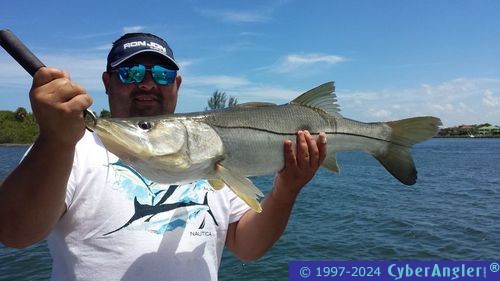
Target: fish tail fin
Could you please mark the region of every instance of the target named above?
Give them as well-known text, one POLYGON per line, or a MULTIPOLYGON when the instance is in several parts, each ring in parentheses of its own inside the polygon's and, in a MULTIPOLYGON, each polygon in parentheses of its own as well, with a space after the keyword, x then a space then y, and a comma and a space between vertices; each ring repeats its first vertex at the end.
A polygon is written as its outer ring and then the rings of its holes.
POLYGON ((432 137, 437 133, 439 126, 442 124, 439 118, 428 116, 398 120, 384 123, 390 127, 392 131, 390 143, 387 148, 381 153, 374 153, 374 157, 397 179, 404 184, 409 185, 415 184, 417 177, 417 172, 410 151, 413 145, 419 143, 432 137))
POLYGON ((259 214, 262 210, 259 202, 257 199, 264 196, 264 195, 251 181, 244 177, 229 170, 220 164, 216 164, 216 173, 220 180, 221 180, 240 198, 251 208, 259 214))

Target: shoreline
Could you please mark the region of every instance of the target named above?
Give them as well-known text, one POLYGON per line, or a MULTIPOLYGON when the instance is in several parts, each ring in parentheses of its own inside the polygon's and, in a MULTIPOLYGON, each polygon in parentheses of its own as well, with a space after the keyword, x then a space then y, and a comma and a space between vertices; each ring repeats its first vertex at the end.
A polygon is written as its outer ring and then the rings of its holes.
POLYGON ((480 136, 468 137, 470 136, 441 136, 438 135, 433 137, 434 138, 452 138, 473 139, 485 139, 500 138, 500 135, 496 135, 480 136))
POLYGON ((33 144, 31 143, 24 143, 26 144, 20 143, 0 143, 0 147, 21 147, 30 146, 33 144))

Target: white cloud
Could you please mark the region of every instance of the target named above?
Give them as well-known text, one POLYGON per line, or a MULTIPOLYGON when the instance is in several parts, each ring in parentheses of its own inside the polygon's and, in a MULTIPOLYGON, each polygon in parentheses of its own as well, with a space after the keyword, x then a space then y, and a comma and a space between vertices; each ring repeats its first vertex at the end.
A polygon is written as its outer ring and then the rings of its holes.
POLYGON ((180 69, 184 71, 187 68, 191 66, 196 64, 195 60, 185 59, 176 59, 177 64, 179 65, 180 69))
POLYGON ((223 9, 225 10, 219 9, 195 9, 198 13, 206 17, 213 18, 224 22, 235 23, 264 23, 270 21, 271 17, 270 16, 271 10, 261 11, 243 11, 233 10, 223 9))
MULTIPOLYGON (((39 54, 40 60, 50 67, 55 67, 67 71, 70 75, 72 80, 84 87, 93 98, 94 102, 92 109, 99 111, 107 107, 107 98, 104 94, 104 90, 101 79, 102 73, 105 69, 106 54, 95 54, 87 53, 83 54, 65 53, 57 54, 39 54)), ((0 70, 3 74, 0 77, 0 93, 9 93, 5 95, 0 95, 0 103, 4 109, 11 109, 20 106, 30 108, 28 94, 32 81, 31 76, 14 61, 10 60, 0 60, 0 70), (22 97, 19 101, 13 101, 11 96, 22 97)))
POLYGON ((391 112, 387 110, 383 109, 379 110, 370 109, 369 112, 371 116, 378 118, 387 118, 391 116, 391 112))
POLYGON ((444 105, 438 104, 428 104, 428 106, 436 111, 441 112, 452 112, 454 110, 454 106, 453 105, 448 103, 449 104, 442 104, 444 105))
POLYGON ((145 26, 142 26, 139 25, 135 26, 123 27, 123 32, 126 33, 130 33, 139 32, 145 29, 145 26))
POLYGON ((82 34, 78 33, 70 35, 70 39, 71 38, 79 40, 87 40, 105 37, 114 36, 116 35, 116 32, 112 31, 108 32, 92 33, 85 34, 82 34))
POLYGON ((484 92, 483 99, 482 98, 483 104, 487 107, 496 107, 497 110, 500 110, 500 96, 495 96, 491 90, 489 89, 484 92))
POLYGON ((256 85, 245 79, 240 77, 218 76, 207 76, 199 77, 187 77, 181 89, 179 104, 177 108, 178 112, 186 112, 202 110, 206 106, 206 102, 215 89, 225 92, 227 95, 236 97, 239 103, 252 102, 267 102, 279 104, 283 104, 292 100, 302 93, 302 90, 297 90, 271 85, 256 85), (220 87, 215 84, 219 83, 220 87))
POLYGON ((4 86, 9 85, 13 86, 20 85, 25 85, 26 83, 31 81, 29 74, 19 65, 12 59, 8 59, 10 60, 0 61, 0 85, 4 86))
POLYGON ((308 54, 290 54, 285 56, 278 62, 271 66, 263 68, 269 70, 272 72, 282 73, 286 73, 294 71, 300 68, 304 68, 309 67, 314 65, 315 68, 323 66, 331 66, 347 60, 345 58, 337 55, 333 55, 317 53, 310 53, 308 54))
POLYGON ((208 75, 206 76, 187 76, 183 78, 185 84, 191 87, 208 86, 212 86, 223 91, 227 89, 247 85, 250 83, 247 79, 240 77, 236 77, 224 75, 208 75))
POLYGON ((105 69, 106 57, 104 56, 100 58, 92 55, 81 55, 61 54, 59 55, 47 55, 43 56, 43 60, 47 62, 48 65, 62 69, 69 72, 72 80, 84 86, 88 90, 95 91, 103 89, 101 78, 102 74, 105 69))
POLYGON ((286 63, 292 64, 295 65, 304 65, 320 63, 331 64, 336 64, 345 60, 343 57, 338 56, 334 55, 316 54, 309 54, 301 55, 295 54, 291 54, 286 57, 286 63))
POLYGON ((286 103, 292 100, 300 95, 301 91, 291 89, 277 86, 267 85, 252 85, 239 89, 235 92, 237 95, 239 100, 247 102, 256 101, 268 102, 280 104, 286 103))
POLYGON ((383 121, 387 118, 397 119, 423 115, 431 115, 441 118, 445 126, 451 126, 463 124, 478 124, 487 122, 495 124, 500 123, 500 96, 493 94, 500 92, 500 79, 478 78, 459 78, 436 84, 425 84, 414 88, 400 89, 383 89, 363 92, 351 91, 338 92, 339 103, 347 117, 364 121, 383 121), (381 118, 376 120, 372 118, 381 118))

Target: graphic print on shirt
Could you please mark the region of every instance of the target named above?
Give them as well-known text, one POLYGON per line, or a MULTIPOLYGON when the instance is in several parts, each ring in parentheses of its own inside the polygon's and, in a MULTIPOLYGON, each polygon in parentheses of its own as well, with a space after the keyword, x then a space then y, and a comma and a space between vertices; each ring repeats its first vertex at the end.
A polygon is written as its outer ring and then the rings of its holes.
POLYGON ((114 230, 104 234, 106 236, 126 228, 132 230, 144 230, 159 234, 174 230, 180 227, 185 228, 187 223, 202 215, 204 216, 199 228, 203 228, 206 223, 206 213, 217 226, 218 224, 210 208, 207 197, 209 192, 213 192, 206 180, 202 180, 184 185, 180 189, 178 184, 169 186, 158 184, 147 179, 142 176, 132 168, 119 160, 115 163, 110 163, 110 167, 113 169, 116 176, 116 186, 126 193, 131 202, 134 206, 134 213, 132 217, 121 226, 114 230))

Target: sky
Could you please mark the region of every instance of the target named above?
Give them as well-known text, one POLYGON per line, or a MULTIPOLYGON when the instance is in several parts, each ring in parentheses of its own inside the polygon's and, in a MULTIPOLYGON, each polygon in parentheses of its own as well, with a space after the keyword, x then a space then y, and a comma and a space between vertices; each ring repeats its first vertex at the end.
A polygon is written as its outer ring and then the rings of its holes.
MULTIPOLYGON (((183 79, 177 109, 178 113, 203 111, 211 94, 217 90, 237 98, 239 103, 260 101, 284 104, 306 91, 328 81, 335 81, 337 99, 344 117, 365 122, 385 121, 424 115, 439 116, 445 126, 488 123, 500 125, 500 1, 425 0, 321 1, 317 0, 187 1, 128 1, 66 1, 3 1, 0 11, 0 29, 10 29, 48 66, 64 69, 70 73, 72 80, 82 85, 95 101, 90 108, 97 112, 108 108, 106 95, 103 89, 101 77, 112 42, 126 32, 150 32, 165 38, 173 50, 183 79)), ((0 49, 0 110, 14 110, 19 107, 31 109, 28 95, 32 78, 4 51, 0 49)))

